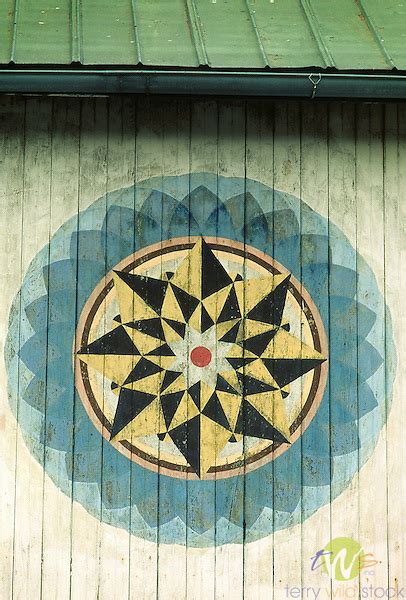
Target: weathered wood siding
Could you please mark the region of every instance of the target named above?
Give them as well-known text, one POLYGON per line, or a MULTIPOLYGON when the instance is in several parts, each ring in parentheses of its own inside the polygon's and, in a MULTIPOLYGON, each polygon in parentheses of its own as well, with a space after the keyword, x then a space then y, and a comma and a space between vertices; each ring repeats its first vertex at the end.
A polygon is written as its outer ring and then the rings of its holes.
MULTIPOLYGON (((383 369, 374 378, 370 388, 389 413, 368 462, 357 472, 343 492, 334 476, 319 493, 331 499, 306 519, 311 494, 304 484, 298 508, 304 518, 256 541, 227 544, 214 543, 202 547, 162 543, 137 536, 106 522, 101 504, 99 516, 88 513, 81 503, 59 489, 58 474, 48 477, 46 465, 55 459, 46 445, 39 460, 33 457, 23 438, 19 421, 9 408, 6 370, 1 361, 1 432, 0 597, 6 599, 128 599, 282 599, 288 597, 313 598, 320 587, 319 598, 331 597, 355 586, 357 598, 366 584, 374 589, 406 586, 405 524, 406 488, 405 336, 406 180, 406 106, 373 104, 125 98, 25 98, 4 97, 0 99, 0 203, 2 227, 0 237, 1 292, 0 315, 2 347, 6 340, 10 308, 32 259, 47 244, 59 227, 107 193, 149 178, 199 172, 257 180, 273 188, 299 197, 325 219, 325 237, 337 226, 374 272, 379 290, 389 309, 398 362, 393 392, 383 369), (332 538, 347 536, 356 540, 378 560, 371 573, 348 582, 332 581, 319 569, 312 571, 310 558, 332 538), (298 596, 295 588, 306 588, 298 596)), ((104 461, 102 436, 99 455, 87 467, 97 471, 101 486, 114 466, 104 461)), ((380 333, 379 352, 383 358, 388 350, 388 319, 383 309, 377 318, 380 333)), ((348 313, 347 336, 357 340, 357 314, 348 313)), ((248 479, 245 487, 235 489, 235 502, 241 504, 240 494, 255 494, 248 479)), ((155 520, 160 520, 160 487, 156 485, 155 520)), ((330 392, 330 402, 340 395, 340 381, 329 382, 336 394, 330 392)), ((131 491, 131 467, 121 484, 131 491)), ((52 392, 43 391, 44 409, 52 400, 52 392)), ((58 284, 49 279, 50 302, 58 284)), ((357 272, 357 253, 347 267, 357 272)), ((328 286, 339 287, 332 270, 328 286)), ((80 496, 81 482, 75 482, 74 498, 80 496)), ((185 485, 183 502, 192 504, 185 485)), ((66 436, 73 441, 73 432, 67 427, 66 436)), ((330 340, 330 354, 334 352, 334 340, 330 340)), ((357 297, 357 279, 352 283, 357 297)), ((61 460, 61 480, 65 465, 61 460)))

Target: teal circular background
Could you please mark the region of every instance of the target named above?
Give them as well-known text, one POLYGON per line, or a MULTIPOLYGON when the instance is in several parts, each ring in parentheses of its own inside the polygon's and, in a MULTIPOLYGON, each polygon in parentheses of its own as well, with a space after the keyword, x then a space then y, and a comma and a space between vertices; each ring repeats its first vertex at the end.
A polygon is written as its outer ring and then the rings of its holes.
POLYGON ((10 406, 17 418, 27 446, 59 488, 97 518, 148 540, 197 546, 207 546, 255 540, 301 522, 341 493, 372 453, 388 413, 396 362, 390 315, 371 269, 342 232, 300 199, 251 180, 195 173, 181 176, 155 178, 107 194, 64 223, 49 242, 33 259, 11 308, 5 355, 8 377, 10 406), (91 292, 108 271, 124 258, 149 244, 185 235, 219 236, 250 244, 282 263, 306 287, 319 311, 329 339, 329 380, 318 412, 300 439, 280 457, 247 475, 212 481, 188 481, 154 473, 128 460, 110 445, 93 426, 75 390, 72 363, 72 349, 78 317, 91 292))

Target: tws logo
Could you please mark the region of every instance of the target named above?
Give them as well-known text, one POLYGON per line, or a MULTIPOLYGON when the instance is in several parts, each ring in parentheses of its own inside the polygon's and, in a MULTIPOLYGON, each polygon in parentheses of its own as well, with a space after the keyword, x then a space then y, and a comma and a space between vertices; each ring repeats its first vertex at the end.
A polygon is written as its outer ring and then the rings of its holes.
POLYGON ((362 570, 376 565, 378 562, 372 553, 366 553, 361 545, 356 541, 351 538, 341 537, 332 539, 323 549, 317 551, 315 555, 311 557, 311 570, 313 571, 321 567, 332 579, 340 581, 346 581, 351 580, 358 576, 362 570))

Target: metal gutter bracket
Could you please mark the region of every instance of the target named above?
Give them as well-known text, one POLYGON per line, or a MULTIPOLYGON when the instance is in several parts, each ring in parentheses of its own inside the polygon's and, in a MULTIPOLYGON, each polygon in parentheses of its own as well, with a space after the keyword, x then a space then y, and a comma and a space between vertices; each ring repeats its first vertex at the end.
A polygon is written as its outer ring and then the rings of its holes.
POLYGON ((311 99, 314 99, 316 95, 317 87, 320 82, 322 78, 322 77, 321 73, 318 74, 318 78, 317 79, 313 78, 315 77, 313 73, 309 75, 309 79, 313 86, 312 94, 311 95, 311 99))

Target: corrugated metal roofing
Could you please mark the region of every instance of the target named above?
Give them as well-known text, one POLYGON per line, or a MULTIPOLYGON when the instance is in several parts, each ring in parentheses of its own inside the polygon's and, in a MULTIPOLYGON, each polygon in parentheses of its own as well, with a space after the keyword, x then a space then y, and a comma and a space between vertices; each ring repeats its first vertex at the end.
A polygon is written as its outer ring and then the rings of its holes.
POLYGON ((143 65, 147 67, 197 67, 204 65, 214 68, 279 68, 334 67, 341 70, 406 69, 406 0, 113 0, 0 0, 0 61, 2 65, 13 63, 24 65, 67 65, 73 62, 89 65, 143 65))

